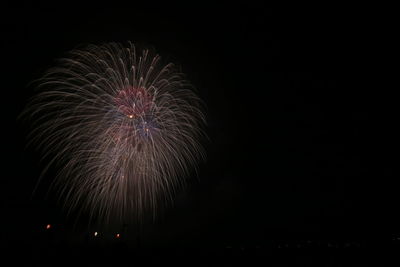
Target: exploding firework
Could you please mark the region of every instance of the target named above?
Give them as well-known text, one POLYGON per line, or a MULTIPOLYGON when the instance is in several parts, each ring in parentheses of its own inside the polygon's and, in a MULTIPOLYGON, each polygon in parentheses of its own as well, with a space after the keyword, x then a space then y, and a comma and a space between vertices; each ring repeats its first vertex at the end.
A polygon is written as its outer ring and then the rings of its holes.
POLYGON ((91 216, 107 220, 114 219, 124 220, 128 217, 141 218, 145 212, 150 211, 155 215, 159 203, 170 203, 174 192, 183 185, 191 170, 196 169, 197 162, 205 157, 199 141, 204 134, 202 129, 205 122, 201 101, 195 94, 191 85, 173 64, 161 64, 159 56, 146 49, 139 51, 130 43, 126 46, 114 43, 99 46, 91 45, 82 49, 75 49, 58 61, 56 67, 49 69, 38 82, 38 92, 23 113, 23 117, 29 118, 33 125, 30 140, 43 151, 43 157, 46 161, 46 169, 55 165, 59 171, 52 184, 69 210, 88 210, 91 216))

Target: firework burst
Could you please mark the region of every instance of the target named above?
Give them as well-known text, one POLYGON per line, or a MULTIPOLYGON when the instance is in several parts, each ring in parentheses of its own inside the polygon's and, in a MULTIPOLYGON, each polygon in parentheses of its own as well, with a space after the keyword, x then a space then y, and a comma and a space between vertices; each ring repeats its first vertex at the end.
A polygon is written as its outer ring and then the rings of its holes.
POLYGON ((71 51, 52 68, 38 82, 38 92, 22 115, 33 123, 30 140, 43 151, 43 157, 48 167, 55 165, 59 171, 52 185, 59 193, 67 208, 71 210, 80 209, 88 210, 91 216, 108 220, 124 220, 128 217, 141 218, 146 211, 151 211, 154 216, 160 203, 169 203, 175 191, 183 185, 191 170, 196 168, 197 162, 205 156, 198 138, 204 135, 202 129, 205 121, 200 100, 182 74, 171 64, 161 65, 159 56, 146 50, 137 51, 134 45, 130 43, 126 46, 114 43, 97 46, 91 45, 85 48, 71 51))

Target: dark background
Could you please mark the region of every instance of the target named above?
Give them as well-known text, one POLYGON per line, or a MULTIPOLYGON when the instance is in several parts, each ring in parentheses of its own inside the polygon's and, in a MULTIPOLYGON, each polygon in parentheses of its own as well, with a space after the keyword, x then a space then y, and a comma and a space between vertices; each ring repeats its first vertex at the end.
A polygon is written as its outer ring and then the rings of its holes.
MULTIPOLYGON (((395 177, 398 149, 396 86, 388 82, 396 75, 383 60, 387 59, 387 41, 375 13, 357 7, 329 6, 278 7, 249 4, 156 4, 152 6, 134 2, 121 3, 111 2, 88 5, 68 3, 7 3, 2 15, 2 115, 3 153, 1 183, 2 212, 1 243, 4 252, 11 251, 28 262, 54 260, 65 254, 81 257, 120 257, 127 261, 139 248, 154 256, 169 254, 172 262, 175 254, 165 251, 184 249, 215 251, 214 256, 231 259, 246 251, 259 250, 257 260, 265 253, 273 256, 276 248, 286 246, 352 248, 392 248, 399 235, 398 188, 395 177), (168 61, 178 63, 206 103, 209 141, 204 142, 208 159, 200 167, 199 181, 194 178, 186 190, 177 195, 175 205, 164 212, 157 222, 144 225, 140 237, 131 228, 120 241, 112 241, 113 232, 105 232, 103 241, 93 241, 83 223, 74 227, 52 197, 45 199, 43 188, 32 198, 32 192, 41 171, 38 152, 31 148, 26 149, 26 133, 29 127, 15 120, 34 91, 28 83, 39 76, 68 50, 85 43, 124 42, 128 40, 153 47, 168 61), (44 229, 48 223, 53 224, 50 232, 44 229)), ((207 253, 199 256, 208 266, 207 253)), ((321 257, 322 263, 334 261, 330 258, 321 257)))

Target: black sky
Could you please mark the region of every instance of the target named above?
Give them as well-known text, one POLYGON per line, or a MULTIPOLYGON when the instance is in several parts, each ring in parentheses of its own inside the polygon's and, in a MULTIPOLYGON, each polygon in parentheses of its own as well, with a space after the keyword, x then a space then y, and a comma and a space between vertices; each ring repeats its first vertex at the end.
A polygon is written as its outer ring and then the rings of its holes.
POLYGON ((210 141, 205 142, 208 159, 200 168, 200 180, 192 182, 187 190, 177 196, 176 204, 153 226, 148 227, 150 242, 172 245, 181 242, 189 246, 223 246, 228 243, 262 243, 269 239, 314 238, 352 239, 389 238, 399 233, 397 184, 395 179, 397 106, 394 89, 387 81, 392 72, 379 62, 384 53, 372 19, 356 9, 340 7, 309 7, 285 9, 251 4, 209 5, 196 4, 155 6, 144 6, 132 1, 128 4, 107 3, 83 8, 70 4, 29 3, 11 4, 4 11, 2 41, 2 71, 3 142, 4 164, 1 189, 5 243, 18 239, 51 221, 61 225, 66 223, 58 205, 39 196, 30 197, 40 171, 38 155, 33 149, 24 149, 26 126, 17 123, 16 118, 33 92, 27 83, 36 78, 60 56, 82 43, 124 42, 131 41, 153 46, 165 59, 178 63, 198 90, 207 107, 208 133, 210 141))

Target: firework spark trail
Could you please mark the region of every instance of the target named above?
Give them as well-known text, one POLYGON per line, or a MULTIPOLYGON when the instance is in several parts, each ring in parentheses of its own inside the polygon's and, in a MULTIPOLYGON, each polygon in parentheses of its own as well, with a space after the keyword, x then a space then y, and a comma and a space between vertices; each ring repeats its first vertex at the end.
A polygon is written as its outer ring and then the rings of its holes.
POLYGON ((39 82, 38 87, 39 91, 22 115, 34 122, 30 140, 44 152, 43 158, 48 160, 46 169, 52 165, 57 165, 60 171, 53 183, 68 209, 73 210, 81 206, 88 210, 92 216, 108 220, 122 219, 134 216, 139 219, 147 209, 155 213, 159 202, 169 202, 174 192, 185 183, 185 179, 200 159, 204 158, 204 152, 198 140, 204 134, 202 130, 205 120, 201 107, 201 102, 181 73, 177 71, 173 64, 161 65, 159 55, 152 55, 147 49, 137 53, 134 45, 123 46, 115 42, 98 46, 91 45, 83 49, 74 50, 58 62, 58 66, 49 70, 39 82))

